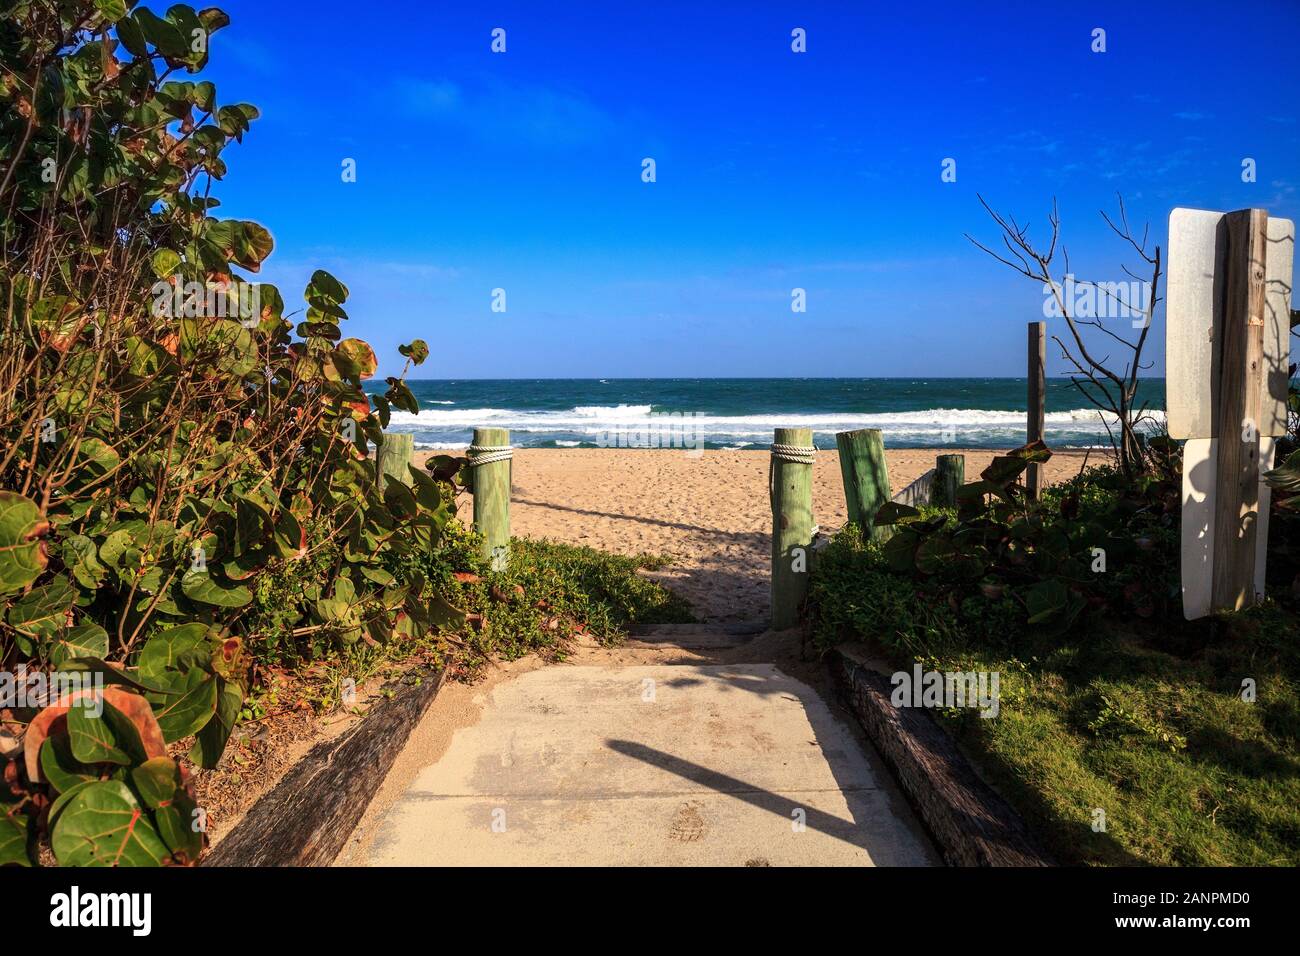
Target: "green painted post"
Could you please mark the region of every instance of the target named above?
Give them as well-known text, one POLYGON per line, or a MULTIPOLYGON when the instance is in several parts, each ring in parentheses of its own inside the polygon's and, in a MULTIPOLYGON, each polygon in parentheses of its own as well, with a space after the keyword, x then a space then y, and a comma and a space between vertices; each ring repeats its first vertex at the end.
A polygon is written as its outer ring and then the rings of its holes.
POLYGON ((890 536, 889 527, 877 528, 873 522, 876 511, 891 498, 890 484, 881 431, 877 429, 864 429, 837 433, 836 438, 849 519, 861 528, 865 539, 884 540, 890 536))
POLYGON ((773 516, 771 556, 771 584, 772 628, 777 631, 799 624, 801 604, 807 591, 813 526, 812 501, 813 446, 811 429, 777 429, 775 433, 770 465, 770 499, 773 516))
POLYGON ((481 551, 483 557, 490 559, 493 570, 504 570, 508 568, 510 534, 509 507, 512 471, 512 455, 509 445, 509 430, 497 428, 478 428, 473 431, 473 441, 469 451, 469 459, 473 469, 473 525, 483 536, 481 551))
POLYGON ((964 455, 954 454, 944 454, 936 457, 936 464, 932 484, 931 504, 937 507, 955 508, 957 504, 957 490, 964 482, 964 455))
POLYGON ((377 477, 381 493, 385 484, 384 478, 395 479, 410 487, 413 480, 408 470, 413 458, 413 436, 409 434, 384 432, 384 443, 378 446, 377 455, 377 477))

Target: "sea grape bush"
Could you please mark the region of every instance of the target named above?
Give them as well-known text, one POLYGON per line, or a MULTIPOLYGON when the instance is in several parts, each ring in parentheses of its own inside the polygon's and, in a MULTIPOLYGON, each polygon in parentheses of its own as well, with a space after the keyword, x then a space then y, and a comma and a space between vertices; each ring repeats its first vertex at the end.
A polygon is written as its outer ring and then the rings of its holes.
MULTIPOLYGON (((325 271, 313 274, 298 313, 288 311, 276 287, 251 280, 273 248, 270 232, 255 222, 218 218, 213 188, 226 176, 225 152, 259 116, 251 104, 220 104, 213 83, 190 78, 207 63, 211 37, 230 22, 223 11, 176 5, 161 14, 122 0, 32 0, 7 4, 0 16, 0 582, 0 669, 90 673, 107 684, 99 714, 67 697, 31 707, 0 700, 0 864, 33 864, 43 836, 60 864, 194 863, 204 840, 189 781, 167 748, 192 737, 189 757, 202 768, 218 762, 245 698, 250 647, 257 648, 255 593, 268 573, 298 582, 275 610, 287 634, 336 646, 409 638, 456 616, 417 576, 399 582, 385 568, 392 556, 435 547, 454 511, 448 475, 411 470, 411 483, 378 482, 370 445, 381 445, 391 408, 419 409, 401 376, 387 379, 387 391, 368 398, 361 385, 378 367, 367 343, 342 336, 348 288, 325 271)), ((407 369, 424 361, 429 348, 419 340, 402 347, 407 369)))
POLYGON ((1029 499, 1018 479, 1031 464, 1048 461, 1052 452, 1040 440, 995 458, 976 481, 959 487, 957 513, 926 511, 891 502, 881 508, 875 523, 893 529, 879 552, 884 567, 928 587, 938 585, 949 602, 959 606, 969 598, 977 604, 1001 607, 1008 599, 1020 609, 1015 623, 1043 634, 1061 634, 1073 628, 1090 610, 1146 618, 1177 613, 1180 608, 1176 556, 1180 499, 1178 444, 1164 437, 1146 442, 1143 455, 1150 464, 1149 473, 1131 479, 1108 467, 1094 468, 1075 479, 1048 489, 1041 503, 1029 499))

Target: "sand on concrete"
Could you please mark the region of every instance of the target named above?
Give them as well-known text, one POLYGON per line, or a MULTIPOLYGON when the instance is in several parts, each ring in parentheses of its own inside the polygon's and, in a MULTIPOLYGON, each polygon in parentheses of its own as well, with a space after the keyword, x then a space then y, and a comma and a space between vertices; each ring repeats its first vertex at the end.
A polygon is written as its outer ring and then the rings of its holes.
MULTIPOLYGON (((512 533, 519 536, 551 539, 629 555, 650 552, 674 558, 673 567, 654 576, 692 602, 701 620, 723 623, 762 621, 769 617, 770 506, 768 496, 768 453, 764 451, 601 449, 519 449, 514 455, 511 498, 512 533)), ((840 527, 847 519, 838 455, 819 450, 814 468, 814 519, 825 531, 840 527)), ((891 487, 898 491, 934 466, 935 457, 944 450, 887 450, 891 487)), ((1057 452, 1045 467, 1045 481, 1058 481, 1076 474, 1085 461, 1084 452, 1057 452)), ((961 450, 966 458, 966 480, 974 480, 998 452, 961 450)), ((472 521, 472 499, 464 493, 458 506, 463 522, 472 521)), ((420 463, 431 453, 419 452, 416 457, 420 463)))

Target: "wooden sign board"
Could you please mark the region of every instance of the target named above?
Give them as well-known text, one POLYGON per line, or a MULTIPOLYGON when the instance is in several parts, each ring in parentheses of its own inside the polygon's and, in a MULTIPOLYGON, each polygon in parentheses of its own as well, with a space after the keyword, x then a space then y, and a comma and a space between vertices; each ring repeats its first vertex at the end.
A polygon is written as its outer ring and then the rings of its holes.
POLYGON ((1182 586, 1185 618, 1196 619, 1218 608, 1242 607, 1264 594, 1270 490, 1261 475, 1273 466, 1275 438, 1286 434, 1291 292, 1296 229, 1290 220, 1264 218, 1262 211, 1229 214, 1178 208, 1170 216, 1166 354, 1167 427, 1171 438, 1183 439, 1182 586), (1258 239, 1245 258, 1248 216, 1262 219, 1258 239), (1250 388, 1253 354, 1261 358, 1256 393, 1250 388), (1263 278, 1262 296, 1250 299, 1249 286, 1263 278), (1250 351, 1243 336, 1259 335, 1250 351), (1262 270, 1249 278, 1245 265, 1253 272, 1262 257, 1262 270), (1239 367, 1220 366, 1228 354, 1239 367), (1231 246, 1227 240, 1230 227, 1238 237, 1231 246), (1258 416, 1254 431, 1244 424, 1258 416))
MULTIPOLYGON (((1170 437, 1177 439, 1214 438, 1215 386, 1219 379, 1217 342, 1221 342, 1224 292, 1225 213, 1176 207, 1170 215, 1166 315, 1166 386, 1167 426, 1170 437)), ((1290 328, 1289 311, 1295 243, 1295 222, 1269 217, 1265 285, 1264 368, 1259 435, 1279 438, 1286 434, 1290 328)))

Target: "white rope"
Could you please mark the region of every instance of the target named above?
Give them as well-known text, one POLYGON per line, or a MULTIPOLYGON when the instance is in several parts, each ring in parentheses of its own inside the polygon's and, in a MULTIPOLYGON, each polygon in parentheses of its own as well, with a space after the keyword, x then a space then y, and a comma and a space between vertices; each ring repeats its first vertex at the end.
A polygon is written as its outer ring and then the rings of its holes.
POLYGON ((513 449, 511 445, 491 446, 483 446, 471 444, 468 449, 469 464, 474 467, 502 461, 506 461, 512 458, 513 449))
POLYGON ((801 446, 778 443, 772 443, 771 452, 773 458, 800 464, 813 464, 816 450, 815 446, 801 446))

